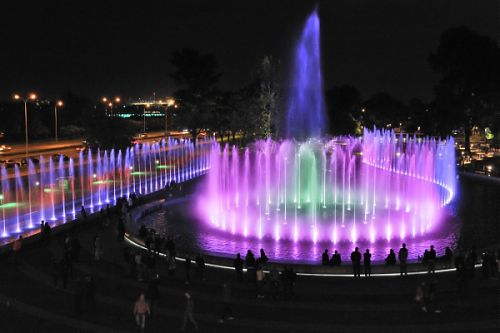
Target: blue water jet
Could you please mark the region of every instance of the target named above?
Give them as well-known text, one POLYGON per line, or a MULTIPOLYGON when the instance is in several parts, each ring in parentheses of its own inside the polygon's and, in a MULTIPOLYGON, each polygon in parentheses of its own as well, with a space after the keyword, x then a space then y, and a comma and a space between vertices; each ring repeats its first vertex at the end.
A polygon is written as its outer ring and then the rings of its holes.
POLYGON ((298 140, 303 140, 312 137, 319 137, 325 134, 326 127, 325 106, 323 94, 323 85, 321 71, 320 42, 320 24, 318 15, 315 9, 307 19, 304 29, 296 47, 295 55, 292 73, 292 80, 289 97, 286 134, 288 138, 294 138, 298 140))

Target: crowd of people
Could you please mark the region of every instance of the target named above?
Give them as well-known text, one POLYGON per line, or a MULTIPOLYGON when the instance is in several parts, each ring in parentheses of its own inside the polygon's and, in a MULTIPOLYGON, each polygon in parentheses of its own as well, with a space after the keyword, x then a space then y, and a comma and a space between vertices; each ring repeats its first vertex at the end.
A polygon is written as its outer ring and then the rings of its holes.
MULTIPOLYGON (((183 274, 179 276, 185 280, 186 288, 184 295, 184 313, 181 324, 181 330, 185 330, 190 326, 195 330, 199 328, 195 316, 194 298, 190 288, 191 284, 205 281, 206 262, 202 253, 192 257, 183 254, 181 260, 178 256, 174 239, 158 233, 142 224, 138 229, 137 236, 144 241, 145 250, 133 249, 127 246, 123 246, 123 257, 125 264, 125 275, 145 283, 144 292, 140 294, 133 308, 133 312, 138 328, 144 332, 147 317, 155 314, 160 295, 160 284, 159 265, 165 265, 167 270, 167 278, 179 277, 175 275, 180 262, 183 274)), ((243 258, 238 252, 233 262, 236 283, 248 283, 254 286, 256 298, 279 299, 289 299, 293 297, 297 276, 292 265, 269 265, 270 259, 262 248, 256 256, 250 249, 243 258)), ((456 267, 459 291, 466 295, 468 290, 468 281, 474 277, 474 269, 477 262, 482 262, 481 277, 486 278, 498 277, 500 252, 486 251, 479 256, 474 247, 467 251, 457 250, 455 254, 448 246, 442 256, 438 256, 433 245, 417 260, 425 265, 429 273, 435 273, 437 261, 447 267, 456 267)), ((81 249, 79 239, 73 234, 68 234, 64 239, 61 258, 52 262, 52 276, 54 285, 67 289, 68 279, 73 278, 74 288, 75 312, 80 313, 85 309, 95 310, 95 289, 94 280, 91 275, 73 277, 73 264, 79 262, 81 249)), ((104 240, 102 230, 114 224, 116 228, 118 241, 124 241, 125 225, 131 221, 131 210, 138 200, 137 196, 132 195, 128 198, 124 197, 118 200, 117 209, 112 209, 108 206, 98 213, 102 228, 95 236, 93 258, 96 263, 104 259, 104 240)), ((434 280, 429 280, 417 286, 415 299, 423 312, 439 312, 436 300, 436 284, 434 280)), ((350 255, 353 275, 359 278, 362 273, 369 278, 372 272, 372 254, 368 248, 361 252, 357 246, 350 255)), ((221 307, 220 324, 234 319, 232 290, 230 283, 225 282, 221 284, 221 307)), ((390 249, 384 261, 386 266, 396 266, 399 262, 399 272, 403 276, 408 274, 408 250, 405 243, 399 250, 390 249)), ((341 254, 336 250, 330 255, 326 248, 321 257, 322 266, 337 267, 345 264, 341 254)), ((45 244, 51 244, 51 225, 42 221, 40 227, 41 241, 45 244)), ((21 250, 23 238, 19 237, 13 244, 14 256, 21 250)), ((179 193, 179 189, 174 182, 166 188, 167 193, 179 193)), ((86 209, 81 207, 81 219, 87 219, 86 209)))
MULTIPOLYGON (((428 249, 426 249, 422 255, 417 257, 417 261, 425 266, 429 273, 435 273, 436 269, 436 263, 440 263, 443 268, 450 268, 455 267, 457 270, 462 267, 467 267, 468 270, 473 271, 475 263, 481 262, 482 266, 483 276, 487 277, 490 276, 496 277, 500 268, 500 250, 496 253, 490 250, 484 252, 480 258, 477 256, 475 246, 468 251, 458 251, 455 255, 450 247, 446 247, 442 256, 438 256, 433 245, 428 249)), ((354 277, 361 277, 361 266, 366 277, 371 276, 372 256, 368 248, 364 253, 360 252, 357 246, 350 256, 354 277)), ((399 262, 400 272, 401 276, 408 274, 408 250, 404 242, 397 253, 391 248, 384 260, 385 266, 394 266, 399 262)), ((342 265, 342 256, 336 249, 330 258, 327 248, 325 249, 321 258, 321 264, 324 266, 336 267, 342 265)))

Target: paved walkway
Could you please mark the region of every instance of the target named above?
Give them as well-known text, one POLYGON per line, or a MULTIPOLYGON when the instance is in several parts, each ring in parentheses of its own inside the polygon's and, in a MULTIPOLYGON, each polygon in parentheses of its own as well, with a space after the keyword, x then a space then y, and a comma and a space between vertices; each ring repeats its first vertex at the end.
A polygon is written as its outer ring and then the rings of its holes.
MULTIPOLYGON (((470 296, 462 299, 457 295, 455 273, 438 275, 431 278, 437 279, 439 314, 422 313, 414 302, 415 287, 428 276, 374 278, 370 279, 299 277, 293 298, 287 301, 281 297, 260 299, 256 298, 255 287, 251 282, 236 283, 233 271, 207 268, 205 281, 194 281, 188 286, 184 283, 185 271, 183 262, 178 262, 175 277, 168 277, 165 263, 161 260, 155 269, 160 275, 160 299, 152 317, 148 318, 146 332, 168 332, 177 331, 181 325, 184 307, 183 293, 188 289, 193 295, 196 316, 201 332, 302 332, 457 332, 461 331, 482 332, 494 332, 499 326, 499 280, 482 280, 477 276, 470 286, 470 296), (222 324, 217 323, 222 311, 221 296, 223 282, 229 282, 232 288, 233 308, 236 319, 222 324)), ((132 313, 133 303, 140 293, 146 290, 147 284, 129 276, 127 266, 123 259, 123 248, 128 245, 116 240, 115 225, 105 228, 94 224, 80 227, 73 236, 78 237, 82 245, 81 262, 74 265, 74 271, 65 290, 61 284, 54 286, 52 274, 52 262, 62 256, 63 236, 55 237, 49 245, 35 244, 23 250, 20 264, 15 265, 4 256, 1 263, 0 286, 0 332, 138 332, 132 313), (74 305, 76 278, 90 275, 94 278, 96 286, 95 310, 89 301, 84 301, 82 314, 75 313, 74 305), (97 263, 93 259, 93 242, 97 233, 102 237, 104 248, 103 260, 97 263)))

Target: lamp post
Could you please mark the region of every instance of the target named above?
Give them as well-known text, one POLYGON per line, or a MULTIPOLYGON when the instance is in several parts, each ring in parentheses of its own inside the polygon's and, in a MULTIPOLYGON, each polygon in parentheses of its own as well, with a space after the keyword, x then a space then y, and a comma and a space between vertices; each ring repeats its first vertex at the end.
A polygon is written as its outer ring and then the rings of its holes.
MULTIPOLYGON (((113 105, 112 100, 107 98, 108 97, 102 97, 101 102, 106 106, 106 104, 109 108, 109 111, 108 115, 112 113, 113 109, 112 110, 113 105)), ((117 96, 117 97, 114 98, 114 102, 117 104, 119 104, 121 102, 121 98, 117 96)), ((106 107, 105 108, 105 113, 106 111, 106 107)))
POLYGON ((146 123, 145 112, 146 108, 149 108, 150 106, 149 102, 148 104, 145 104, 143 108, 143 133, 146 133, 146 123))
POLYGON ((165 117, 165 139, 169 138, 168 137, 168 108, 171 106, 175 105, 175 100, 172 98, 168 98, 166 102, 165 117))
POLYGON ((4 197, 3 193, 1 194, 0 195, 0 204, 2 208, 2 215, 3 229, 2 236, 5 237, 7 236, 6 227, 5 214, 4 197))
POLYGON ((21 100, 24 102, 24 106, 25 126, 25 156, 27 159, 29 151, 28 140, 29 135, 28 134, 28 115, 27 104, 29 100, 33 101, 37 98, 36 94, 32 93, 30 94, 29 94, 28 98, 22 99, 20 95, 16 94, 14 94, 14 100, 21 100))
POLYGON ((57 110, 58 112, 58 107, 62 107, 63 106, 63 102, 59 100, 55 104, 54 110, 55 120, 55 140, 57 143, 58 139, 58 115, 57 110))

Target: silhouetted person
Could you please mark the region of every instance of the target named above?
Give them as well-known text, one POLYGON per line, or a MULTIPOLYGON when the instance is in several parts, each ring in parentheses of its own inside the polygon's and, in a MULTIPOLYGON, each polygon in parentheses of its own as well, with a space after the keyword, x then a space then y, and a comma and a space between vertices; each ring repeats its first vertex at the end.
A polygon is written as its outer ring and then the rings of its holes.
POLYGON ((355 277, 360 277, 360 270, 361 272, 360 266, 361 258, 361 254, 359 251, 358 247, 356 247, 354 251, 351 254, 351 258, 353 269, 354 278, 355 277))
POLYGON ((69 270, 69 264, 67 260, 63 258, 59 263, 60 275, 62 282, 63 288, 66 289, 67 285, 68 276, 69 270))
POLYGON ((428 273, 435 273, 435 268, 436 252, 433 245, 431 245, 430 250, 428 254, 428 262, 427 260, 428 266, 428 273))
POLYGON ((328 249, 325 249, 322 255, 322 265, 325 266, 329 265, 329 258, 328 249))
POLYGON ((144 239, 148 236, 148 232, 144 224, 142 224, 139 230, 138 235, 139 237, 144 239))
POLYGON ((173 256, 175 256, 175 251, 176 249, 174 241, 169 237, 168 236, 166 243, 166 250, 173 256))
POLYGON ((261 262, 265 264, 265 263, 269 262, 267 261, 269 260, 264 251, 265 250, 261 248, 260 251, 260 256, 261 262))
POLYGON ((254 268, 255 266, 255 258, 251 250, 248 250, 247 253, 245 260, 245 264, 247 268, 254 268))
POLYGON ((448 245, 445 249, 445 253, 443 258, 447 265, 450 265, 452 263, 453 257, 453 253, 449 246, 448 245))
POLYGON ((437 308, 436 293, 437 292, 435 283, 434 281, 430 281, 425 284, 424 293, 424 307, 421 309, 425 312, 429 312, 428 311, 436 313, 440 313, 441 311, 437 308))
POLYGON ((472 261, 472 262, 475 266, 476 262, 477 264, 478 258, 476 250, 476 246, 472 246, 470 252, 470 257, 472 261))
POLYGON ((81 209, 81 215, 84 221, 85 220, 87 219, 87 214, 84 206, 82 204, 81 209))
POLYGON ((456 269, 457 283, 457 290, 460 297, 464 298, 468 296, 468 282, 469 278, 467 269, 465 259, 461 251, 458 252, 454 259, 454 264, 456 269))
POLYGON ((386 258, 385 261, 386 264, 391 266, 396 264, 396 257, 395 253, 393 249, 390 249, 390 252, 386 258))
POLYGON ((95 311, 95 284, 94 280, 92 276, 89 275, 85 277, 84 292, 84 296, 85 302, 88 307, 91 311, 95 311))
POLYGON ((16 239, 13 243, 12 249, 13 261, 14 264, 18 264, 20 260, 19 256, 23 245, 23 238, 21 234, 18 239, 16 239))
POLYGON ((79 278, 77 278, 75 287, 74 300, 74 307, 75 313, 79 314, 82 312, 83 294, 83 289, 84 289, 82 280, 79 278))
POLYGON ((236 257, 234 261, 234 266, 236 274, 236 277, 237 281, 242 281, 243 275, 243 265, 244 263, 242 259, 241 258, 240 253, 237 253, 236 257))
POLYGON ((72 261, 78 263, 80 259, 81 246, 80 243, 79 239, 77 237, 73 237, 71 240, 71 257, 72 261))
POLYGON ((198 326, 194 318, 194 302, 191 297, 190 293, 186 292, 185 294, 186 304, 183 320, 181 328, 181 331, 185 331, 188 321, 192 324, 194 330, 198 330, 198 326))
POLYGON ((232 320, 234 319, 233 314, 231 303, 231 291, 229 285, 226 283, 223 284, 222 299, 222 309, 223 307, 221 319, 219 319, 219 323, 224 323, 225 320, 232 320))
POLYGON ((337 250, 335 250, 333 255, 332 256, 332 266, 340 266, 342 262, 340 252, 339 254, 337 250))
POLYGON ((185 268, 186 280, 186 284, 190 284, 191 281, 190 278, 191 261, 190 257, 187 257, 185 261, 185 268))
POLYGON ((283 290, 285 299, 287 299, 294 294, 293 289, 294 289, 294 285, 296 278, 296 274, 291 266, 285 266, 285 268, 280 277, 283 283, 283 290))
POLYGON ((41 220, 40 227, 40 232, 41 242, 44 243, 45 241, 45 233, 44 224, 45 224, 44 220, 41 220))
POLYGON ((117 224, 117 239, 121 241, 125 240, 124 239, 125 231, 125 227, 124 222, 122 217, 120 217, 117 224))
POLYGON ((407 267, 408 251, 404 242, 398 253, 398 257, 400 264, 400 272, 401 276, 406 275, 407 275, 407 267))
POLYGON ((369 249, 367 249, 363 256, 364 270, 365 277, 367 277, 371 276, 371 254, 369 251, 369 249))
POLYGON ((44 224, 44 232, 45 238, 47 243, 50 243, 51 239, 51 228, 49 223, 48 222, 44 224))
POLYGON ((204 281, 205 264, 205 260, 203 256, 200 253, 195 259, 196 265, 196 269, 195 276, 197 280, 204 281))
POLYGON ((147 302, 144 294, 141 294, 138 300, 135 302, 134 307, 133 313, 135 317, 137 326, 140 328, 140 332, 143 333, 145 329, 146 315, 148 315, 151 313, 150 308, 148 302, 147 302))

